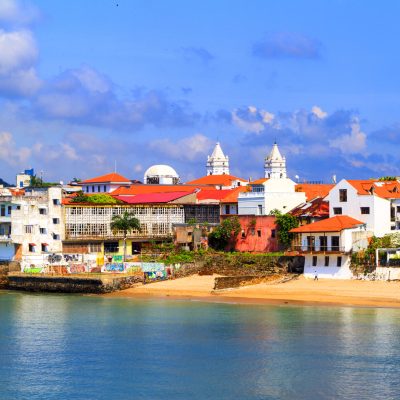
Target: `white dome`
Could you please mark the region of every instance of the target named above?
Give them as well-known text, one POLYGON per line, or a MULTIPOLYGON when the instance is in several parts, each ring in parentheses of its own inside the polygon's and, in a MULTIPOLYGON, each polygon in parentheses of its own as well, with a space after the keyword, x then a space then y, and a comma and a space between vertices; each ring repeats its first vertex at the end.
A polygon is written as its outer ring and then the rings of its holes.
POLYGON ((179 176, 175 170, 171 166, 165 165, 153 165, 147 169, 144 175, 144 183, 151 183, 170 184, 174 184, 179 182, 179 176))

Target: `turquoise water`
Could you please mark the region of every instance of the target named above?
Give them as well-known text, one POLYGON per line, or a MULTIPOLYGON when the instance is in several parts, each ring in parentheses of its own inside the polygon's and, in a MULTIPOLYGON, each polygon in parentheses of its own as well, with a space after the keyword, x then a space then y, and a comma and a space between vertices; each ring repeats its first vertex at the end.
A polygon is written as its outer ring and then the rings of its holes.
POLYGON ((229 399, 400 399, 400 310, 367 308, 282 307, 221 304, 166 300, 143 300, 75 296, 39 295, 1 292, 0 297, 0 400, 33 399, 229 399))

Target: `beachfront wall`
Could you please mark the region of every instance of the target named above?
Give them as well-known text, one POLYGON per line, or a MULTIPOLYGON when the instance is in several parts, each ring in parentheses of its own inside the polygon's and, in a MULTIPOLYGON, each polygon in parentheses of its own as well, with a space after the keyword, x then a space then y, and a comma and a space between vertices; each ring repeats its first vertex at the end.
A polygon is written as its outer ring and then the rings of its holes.
POLYGON ((304 274, 305 278, 314 278, 316 274, 318 278, 339 279, 352 279, 353 274, 350 268, 351 259, 350 255, 340 254, 308 254, 305 255, 304 274), (341 266, 338 266, 339 262, 341 266))
MULTIPOLYGON (((236 239, 235 250, 242 252, 274 252, 278 251, 277 229, 275 216, 238 215, 241 226, 241 231, 236 239)), ((229 218, 229 216, 221 216, 221 219, 229 218)))

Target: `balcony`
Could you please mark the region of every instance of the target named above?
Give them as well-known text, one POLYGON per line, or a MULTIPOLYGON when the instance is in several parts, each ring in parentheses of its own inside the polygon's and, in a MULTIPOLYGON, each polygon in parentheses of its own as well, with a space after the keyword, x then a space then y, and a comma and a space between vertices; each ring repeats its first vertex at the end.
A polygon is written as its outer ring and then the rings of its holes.
POLYGON ((295 253, 300 255, 305 254, 328 254, 326 255, 333 254, 349 254, 351 250, 346 250, 344 246, 320 246, 298 245, 292 245, 288 251, 286 252, 291 253, 295 253))
POLYGON ((260 197, 264 197, 264 190, 260 191, 243 192, 239 193, 239 198, 251 198, 260 197))
POLYGON ((8 243, 12 242, 11 235, 0 235, 0 242, 3 243, 8 243))

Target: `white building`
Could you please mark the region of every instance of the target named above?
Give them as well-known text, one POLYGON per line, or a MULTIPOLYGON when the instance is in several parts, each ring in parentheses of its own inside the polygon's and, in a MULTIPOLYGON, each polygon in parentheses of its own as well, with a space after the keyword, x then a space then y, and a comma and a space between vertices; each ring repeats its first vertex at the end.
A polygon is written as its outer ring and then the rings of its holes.
POLYGON ((381 237, 394 231, 400 230, 400 183, 396 181, 356 180, 347 180, 343 179, 336 185, 331 190, 326 198, 329 202, 330 212, 330 216, 343 215, 347 215, 352 217, 365 223, 368 231, 372 231, 375 236, 381 237))
POLYGON ((20 267, 28 266, 31 264, 39 264, 47 259, 49 253, 62 253, 62 241, 64 237, 64 225, 62 207, 62 191, 61 187, 52 187, 48 188, 26 188, 24 194, 20 196, 13 196, 13 202, 16 206, 12 208, 11 221, 12 219, 11 232, 11 237, 16 248, 15 259, 22 262, 20 267))
POLYGON ((279 150, 277 143, 275 142, 271 151, 269 155, 265 159, 264 170, 265 168, 265 178, 278 179, 283 179, 287 177, 286 168, 286 158, 282 156, 279 150))
POLYGON ((273 210, 278 210, 285 213, 298 206, 306 201, 306 196, 304 192, 296 191, 296 183, 287 177, 286 170, 286 162, 285 158, 281 156, 278 146, 274 143, 272 150, 265 160, 265 172, 266 178, 255 181, 250 183, 251 191, 240 193, 238 197, 238 212, 242 215, 268 215, 273 210))
POLYGON ((166 165, 154 165, 147 169, 144 175, 144 184, 168 184, 175 185, 180 183, 180 178, 175 169, 170 166, 166 165))
POLYGON ((117 173, 111 173, 104 175, 82 181, 76 184, 82 187, 82 191, 86 193, 109 193, 121 187, 129 187, 132 182, 128 179, 121 175, 117 173))
POLYGON ((224 155, 221 147, 219 142, 217 142, 211 155, 212 156, 208 156, 206 165, 207 175, 229 175, 229 157, 224 155))
POLYGON ((12 192, 8 189, 2 188, 0 191, 0 261, 8 261, 12 260, 15 252, 11 237, 11 226, 12 200, 12 192))
POLYGON ((368 238, 373 234, 367 231, 364 223, 348 216, 336 216, 330 218, 292 229, 291 232, 296 234, 296 238, 293 242, 292 251, 305 257, 304 271, 304 275, 309 278, 314 278, 316 274, 320 278, 343 279, 350 279, 353 275, 350 269, 351 257, 351 252, 365 249, 368 245, 368 238))

